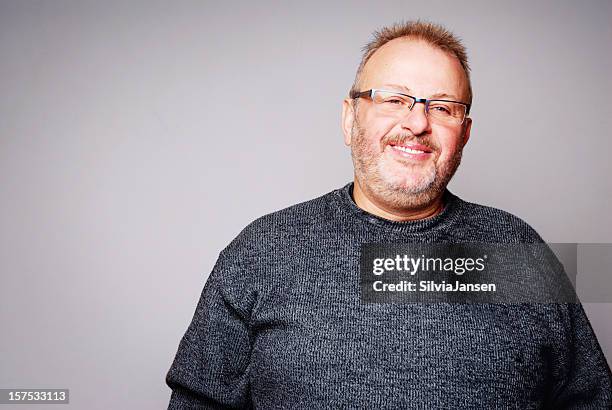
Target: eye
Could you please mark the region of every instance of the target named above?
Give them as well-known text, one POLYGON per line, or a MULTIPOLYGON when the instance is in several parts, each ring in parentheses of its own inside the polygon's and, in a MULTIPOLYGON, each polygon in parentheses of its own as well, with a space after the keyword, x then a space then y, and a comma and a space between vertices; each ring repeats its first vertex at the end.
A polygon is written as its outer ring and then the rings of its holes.
POLYGON ((451 110, 448 106, 441 104, 436 104, 434 105, 430 105, 429 110, 437 114, 450 115, 451 115, 451 110))
POLYGON ((401 107, 410 105, 410 102, 404 98, 400 96, 390 95, 392 96, 389 96, 383 100, 383 103, 390 106, 396 106, 401 107))

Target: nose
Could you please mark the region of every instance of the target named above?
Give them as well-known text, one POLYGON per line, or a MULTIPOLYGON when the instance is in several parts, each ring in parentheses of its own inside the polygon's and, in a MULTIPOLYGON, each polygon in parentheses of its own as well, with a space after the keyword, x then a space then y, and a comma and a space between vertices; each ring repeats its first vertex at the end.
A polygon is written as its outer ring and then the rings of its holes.
POLYGON ((425 103, 418 102, 414 104, 411 110, 404 112, 401 118, 400 124, 403 129, 407 129, 411 131, 415 136, 422 134, 428 130, 430 125, 428 117, 425 110, 425 103))

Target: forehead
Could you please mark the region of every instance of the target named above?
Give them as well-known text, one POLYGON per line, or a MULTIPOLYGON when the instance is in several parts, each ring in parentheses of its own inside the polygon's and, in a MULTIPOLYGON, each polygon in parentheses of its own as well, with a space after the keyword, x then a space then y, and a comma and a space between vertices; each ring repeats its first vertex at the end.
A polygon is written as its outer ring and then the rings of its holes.
POLYGON ((409 91, 419 97, 427 97, 438 94, 445 94, 461 99, 467 98, 468 88, 466 75, 458 59, 451 55, 420 40, 405 38, 399 38, 390 41, 377 50, 370 58, 364 67, 360 83, 362 90, 373 88, 391 87, 396 88, 401 87, 401 91, 409 91))

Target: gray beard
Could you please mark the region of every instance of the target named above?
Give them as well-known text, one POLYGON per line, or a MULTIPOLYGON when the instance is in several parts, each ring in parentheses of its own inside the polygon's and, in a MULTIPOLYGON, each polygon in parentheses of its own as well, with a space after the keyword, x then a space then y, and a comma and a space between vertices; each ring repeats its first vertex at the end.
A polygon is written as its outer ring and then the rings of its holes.
POLYGON ((448 163, 437 166, 416 184, 409 186, 389 183, 382 178, 379 171, 378 158, 389 141, 401 142, 409 138, 403 135, 397 135, 384 139, 381 143, 381 148, 379 152, 371 152, 364 137, 364 132, 355 119, 351 132, 351 153, 355 171, 355 176, 361 187, 369 196, 377 199, 393 209, 417 209, 431 205, 437 198, 441 197, 446 187, 455 173, 461 161, 462 153, 461 147, 448 163))

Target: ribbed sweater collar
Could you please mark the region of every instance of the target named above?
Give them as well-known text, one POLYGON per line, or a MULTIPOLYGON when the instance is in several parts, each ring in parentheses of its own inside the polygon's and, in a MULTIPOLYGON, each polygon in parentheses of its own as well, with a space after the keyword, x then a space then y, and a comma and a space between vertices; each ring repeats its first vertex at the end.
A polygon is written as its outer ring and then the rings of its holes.
POLYGON ((443 195, 444 208, 442 212, 432 217, 424 219, 412 221, 394 221, 383 218, 370 213, 358 207, 354 200, 352 195, 353 189, 353 181, 334 191, 332 197, 336 204, 338 212, 358 223, 368 225, 372 227, 399 233, 424 233, 439 229, 448 228, 456 222, 458 218, 462 200, 446 189, 443 195))

